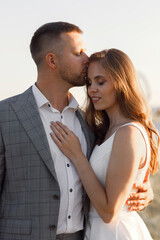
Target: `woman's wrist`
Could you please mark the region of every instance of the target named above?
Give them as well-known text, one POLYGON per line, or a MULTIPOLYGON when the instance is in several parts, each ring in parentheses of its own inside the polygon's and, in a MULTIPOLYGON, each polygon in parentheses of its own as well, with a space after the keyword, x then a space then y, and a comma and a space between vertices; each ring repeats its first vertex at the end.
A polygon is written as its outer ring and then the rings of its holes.
POLYGON ((83 153, 79 153, 81 154, 77 155, 71 159, 74 165, 78 167, 80 167, 86 160, 86 158, 84 154, 83 153))

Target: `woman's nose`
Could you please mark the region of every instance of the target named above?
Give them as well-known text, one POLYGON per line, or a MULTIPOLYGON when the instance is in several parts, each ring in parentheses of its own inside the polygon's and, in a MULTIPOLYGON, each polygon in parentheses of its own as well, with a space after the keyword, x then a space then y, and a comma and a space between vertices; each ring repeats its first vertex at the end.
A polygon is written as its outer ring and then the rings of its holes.
POLYGON ((96 85, 95 87, 92 83, 88 88, 88 92, 90 93, 94 93, 98 91, 97 90, 96 85))

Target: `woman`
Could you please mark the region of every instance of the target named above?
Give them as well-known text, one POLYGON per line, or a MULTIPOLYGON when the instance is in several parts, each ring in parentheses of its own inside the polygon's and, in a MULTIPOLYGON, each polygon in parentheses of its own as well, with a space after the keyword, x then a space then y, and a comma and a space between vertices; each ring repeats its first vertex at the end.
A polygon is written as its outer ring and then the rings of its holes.
POLYGON ((143 221, 136 212, 131 212, 124 206, 129 193, 135 191, 132 186, 134 182, 138 183, 142 183, 145 177, 148 167, 151 173, 157 172, 158 158, 158 145, 154 138, 156 134, 159 142, 159 137, 152 123, 149 110, 137 80, 135 70, 131 61, 126 54, 119 50, 114 49, 110 49, 91 55, 88 71, 87 89, 88 95, 88 104, 86 112, 86 119, 90 127, 95 133, 97 137, 97 142, 90 159, 90 165, 82 152, 78 138, 65 126, 61 123, 52 123, 52 128, 53 132, 51 136, 62 152, 73 162, 91 202, 88 221, 86 229, 85 240, 125 240, 129 239, 138 240, 147 240, 152 239, 143 221))

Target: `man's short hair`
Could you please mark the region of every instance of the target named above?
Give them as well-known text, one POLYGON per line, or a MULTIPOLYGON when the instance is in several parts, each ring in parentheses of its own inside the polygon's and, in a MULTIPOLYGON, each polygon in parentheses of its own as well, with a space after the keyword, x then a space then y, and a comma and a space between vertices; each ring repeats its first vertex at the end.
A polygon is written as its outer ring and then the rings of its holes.
POLYGON ((76 25, 65 22, 50 22, 52 23, 47 23, 38 28, 34 34, 31 40, 30 47, 31 55, 37 66, 43 61, 44 57, 44 56, 50 48, 52 42, 52 45, 60 42, 60 34, 64 33, 75 32, 82 33, 82 30, 77 26, 76 25))

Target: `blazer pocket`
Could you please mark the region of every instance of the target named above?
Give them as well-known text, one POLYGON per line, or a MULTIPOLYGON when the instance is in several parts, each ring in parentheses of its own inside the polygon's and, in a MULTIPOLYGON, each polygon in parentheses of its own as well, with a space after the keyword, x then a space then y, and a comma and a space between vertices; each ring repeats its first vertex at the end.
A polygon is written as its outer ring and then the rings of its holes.
POLYGON ((31 227, 32 223, 31 220, 16 219, 12 218, 14 219, 5 218, 1 218, 0 221, 0 233, 14 234, 27 235, 31 234, 32 226, 31 227))

